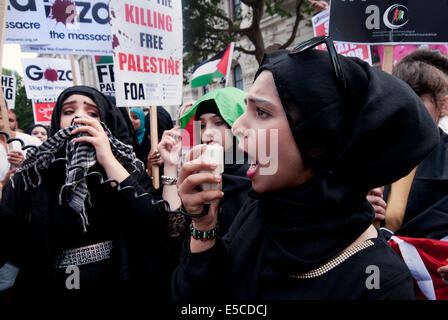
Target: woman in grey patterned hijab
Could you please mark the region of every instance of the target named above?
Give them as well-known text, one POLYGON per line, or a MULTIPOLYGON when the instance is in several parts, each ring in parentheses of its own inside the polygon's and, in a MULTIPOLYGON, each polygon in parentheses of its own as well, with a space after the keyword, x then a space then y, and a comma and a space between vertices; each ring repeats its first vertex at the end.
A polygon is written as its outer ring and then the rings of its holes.
POLYGON ((39 147, 31 149, 28 156, 4 191, 0 213, 0 265, 9 260, 21 270, 16 284, 19 292, 27 297, 61 297, 99 293, 109 296, 117 293, 116 289, 155 288, 154 294, 166 296, 169 289, 169 277, 164 275, 164 257, 165 217, 151 197, 152 185, 141 161, 137 159, 131 145, 130 119, 97 90, 89 87, 75 86, 62 92, 57 101, 52 118, 51 137, 39 147), (67 274, 63 271, 72 266, 80 267, 79 290, 69 290, 66 284, 67 274))
POLYGON ((86 175, 91 167, 97 163, 105 170, 107 175, 106 179, 113 179, 122 182, 129 174, 125 167, 133 171, 143 172, 145 166, 136 157, 131 146, 125 144, 116 138, 103 121, 108 121, 112 129, 126 141, 126 135, 130 135, 128 130, 124 127, 125 119, 120 119, 121 114, 115 106, 110 105, 109 100, 93 88, 81 86, 75 86, 64 91, 60 96, 57 101, 52 119, 52 135, 42 146, 32 149, 17 173, 23 177, 26 189, 29 185, 38 186, 41 181, 40 170, 48 168, 55 159, 56 151, 65 150, 66 168, 66 175, 65 184, 61 187, 59 199, 62 203, 62 192, 66 190, 66 200, 69 206, 80 215, 84 232, 87 232, 88 219, 85 204, 89 201, 90 195, 86 181, 86 175), (37 183, 34 182, 32 176, 37 174, 37 183))

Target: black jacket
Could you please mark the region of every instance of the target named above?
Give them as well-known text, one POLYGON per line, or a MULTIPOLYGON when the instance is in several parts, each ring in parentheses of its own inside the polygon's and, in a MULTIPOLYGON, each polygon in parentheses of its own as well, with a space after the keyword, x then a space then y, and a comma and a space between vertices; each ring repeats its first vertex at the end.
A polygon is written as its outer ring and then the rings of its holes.
MULTIPOLYGON (((409 194, 406 210, 401 228, 395 232, 395 235, 409 237, 419 237, 436 239, 440 239, 448 235, 448 135, 440 130, 440 142, 436 147, 418 166, 409 194)), ((390 186, 385 187, 384 198, 387 202, 390 186)))
POLYGON ((358 252, 337 266, 321 276, 310 279, 294 279, 292 275, 281 272, 268 260, 262 249, 266 240, 266 224, 257 207, 257 200, 249 199, 239 213, 227 234, 222 239, 218 238, 215 247, 203 252, 192 254, 189 250, 189 241, 185 245, 180 264, 173 276, 172 282, 173 298, 180 300, 190 300, 197 301, 206 299, 214 301, 244 300, 285 300, 370 299, 414 299, 412 276, 404 263, 381 236, 376 239, 372 239, 373 245, 358 252), (369 266, 377 266, 380 273, 378 289, 366 286, 369 281, 369 266))
MULTIPOLYGON (((42 174, 43 180, 38 187, 25 190, 21 177, 14 177, 15 189, 10 182, 4 189, 0 214, 0 265, 9 260, 20 269, 15 285, 14 296, 18 299, 70 296, 101 292, 109 296, 116 294, 125 295, 139 288, 159 298, 167 298, 169 293, 169 275, 165 275, 164 260, 166 241, 164 216, 157 206, 152 205, 150 197, 146 196, 135 198, 134 192, 140 195, 152 189, 146 172, 132 174, 120 184, 121 188, 133 186, 132 188, 119 191, 108 184, 101 184, 97 175, 86 178, 91 196, 91 205, 87 210, 90 224, 86 233, 82 232, 79 216, 65 203, 59 204, 59 192, 65 178, 64 164, 56 163, 42 174), (56 269, 55 265, 63 250, 80 247, 112 239, 113 247, 110 260, 80 267, 81 273, 81 289, 69 293, 64 285, 68 276, 63 269, 56 269), (144 288, 155 288, 149 291, 144 288)), ((101 172, 101 168, 96 165, 91 169, 101 172)))
MULTIPOLYGON (((249 165, 247 164, 242 164, 226 165, 223 175, 223 188, 224 196, 220 203, 220 206, 218 220, 218 234, 221 236, 225 235, 232 224, 236 216, 248 197, 248 193, 252 187, 250 179, 245 175, 249 165)), ((186 217, 182 231, 178 236, 168 238, 170 255, 171 273, 175 270, 179 263, 179 258, 181 254, 184 242, 190 238, 190 231, 189 226, 191 222, 190 218, 186 217)))

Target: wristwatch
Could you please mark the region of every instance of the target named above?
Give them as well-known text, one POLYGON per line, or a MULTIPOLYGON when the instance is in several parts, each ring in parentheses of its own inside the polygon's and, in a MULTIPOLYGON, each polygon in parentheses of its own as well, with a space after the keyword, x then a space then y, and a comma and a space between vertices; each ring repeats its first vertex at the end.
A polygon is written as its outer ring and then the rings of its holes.
POLYGON ((166 176, 162 175, 161 178, 162 184, 165 185, 174 185, 176 184, 178 179, 176 178, 178 177, 174 177, 166 176))

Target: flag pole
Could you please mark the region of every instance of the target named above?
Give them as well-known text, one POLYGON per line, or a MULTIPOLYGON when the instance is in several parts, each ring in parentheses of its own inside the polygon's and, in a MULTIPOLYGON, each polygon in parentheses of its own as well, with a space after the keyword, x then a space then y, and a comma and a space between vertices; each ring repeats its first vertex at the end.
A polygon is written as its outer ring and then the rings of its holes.
MULTIPOLYGON (((387 73, 392 74, 393 67, 394 51, 394 45, 386 45, 384 46, 383 59, 382 70, 387 73)), ((379 229, 381 226, 381 221, 377 220, 374 221, 374 226, 379 229)), ((384 191, 384 186, 382 186, 380 190, 384 191)))
POLYGON ((228 62, 226 74, 225 87, 227 87, 229 82, 229 78, 230 74, 231 66, 233 58, 234 44, 236 43, 232 42, 231 42, 230 46, 231 46, 229 57, 229 61, 228 62))
POLYGON ((382 70, 390 74, 392 74, 393 67, 394 51, 394 46, 392 45, 385 45, 384 48, 383 57, 383 61, 382 70))
MULTIPOLYGON (((157 110, 157 106, 150 106, 150 127, 151 145, 151 149, 150 154, 155 150, 157 150, 158 146, 158 125, 157 110)), ((152 183, 154 187, 156 190, 160 188, 159 173, 159 166, 155 166, 153 165, 151 166, 152 172, 152 183)))
MULTIPOLYGON (((8 0, 0 0, 0 69, 2 75, 3 63, 3 55, 4 45, 5 31, 6 19, 8 0)), ((8 133, 8 134, 12 139, 11 130, 9 124, 9 116, 7 107, 5 101, 2 85, 0 81, 0 105, 4 126, 4 131, 8 133)))

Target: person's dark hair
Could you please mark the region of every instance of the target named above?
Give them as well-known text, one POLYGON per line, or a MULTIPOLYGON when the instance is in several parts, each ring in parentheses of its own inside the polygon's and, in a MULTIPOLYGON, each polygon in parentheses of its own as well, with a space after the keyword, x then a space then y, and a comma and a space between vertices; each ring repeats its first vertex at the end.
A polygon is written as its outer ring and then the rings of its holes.
POLYGON ((448 75, 448 57, 442 54, 438 50, 422 49, 417 49, 406 56, 400 61, 404 63, 420 61, 426 63, 433 66, 437 68, 443 72, 448 75))
POLYGON ((438 102, 448 94, 448 76, 435 66, 420 60, 404 59, 393 69, 393 74, 405 82, 416 92, 419 97, 425 94, 429 94, 434 100, 436 106, 438 109, 438 102))
POLYGON ((34 125, 33 125, 27 129, 26 133, 30 135, 31 135, 32 131, 37 127, 41 127, 45 129, 48 137, 50 136, 49 132, 50 132, 48 127, 44 125, 40 124, 36 124, 34 125))

